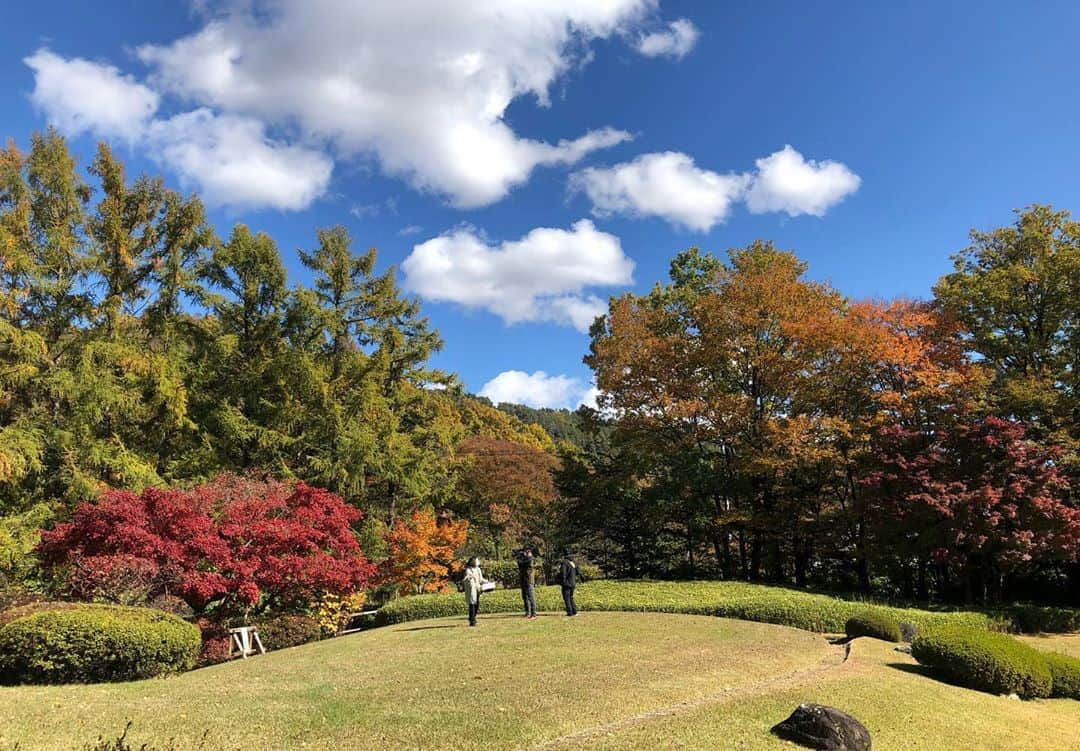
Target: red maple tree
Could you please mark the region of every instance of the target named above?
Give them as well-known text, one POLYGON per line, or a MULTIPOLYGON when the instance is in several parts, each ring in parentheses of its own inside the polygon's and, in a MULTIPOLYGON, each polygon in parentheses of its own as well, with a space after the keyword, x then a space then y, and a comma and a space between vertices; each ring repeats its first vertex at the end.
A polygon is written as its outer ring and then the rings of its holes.
POLYGON ((367 586, 375 568, 363 555, 352 531, 361 514, 330 492, 304 485, 226 475, 189 491, 148 488, 141 493, 108 489, 97 502, 80 504, 71 520, 43 533, 38 552, 44 566, 63 582, 71 595, 88 599, 121 599, 136 586, 145 587, 147 599, 162 594, 177 594, 199 613, 212 606, 231 609, 299 606, 325 593, 347 594, 367 586))
POLYGON ((909 547, 947 566, 961 578, 969 596, 985 600, 998 574, 1024 571, 1036 562, 1075 560, 1080 551, 1080 509, 1069 501, 1069 482, 1059 463, 1060 450, 1026 440, 1023 424, 995 417, 980 420, 964 415, 951 424, 940 423, 930 432, 895 424, 882 428, 878 436, 881 468, 870 475, 866 483, 875 489, 882 501, 883 524, 896 526, 892 533, 906 534, 909 547))

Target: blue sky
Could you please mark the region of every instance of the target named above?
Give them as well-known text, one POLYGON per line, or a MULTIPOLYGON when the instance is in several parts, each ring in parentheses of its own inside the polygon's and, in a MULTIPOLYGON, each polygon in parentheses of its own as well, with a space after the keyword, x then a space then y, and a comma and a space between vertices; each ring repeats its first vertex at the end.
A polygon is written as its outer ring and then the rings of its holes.
POLYGON ((810 264, 810 274, 854 297, 925 296, 971 228, 1005 225, 1013 208, 1040 201, 1068 209, 1080 205, 1078 63, 1071 42, 1080 14, 1076 3, 792 3, 497 1, 358 3, 336 0, 177 4, 105 1, 12 4, 0 29, 0 93, 5 134, 25 146, 30 133, 52 121, 65 131, 84 165, 98 137, 112 140, 131 170, 163 174, 171 185, 205 194, 221 235, 239 220, 277 239, 295 282, 306 279, 294 251, 312 247, 316 228, 344 223, 361 249, 376 245, 382 265, 394 264, 447 342, 434 364, 456 372, 471 391, 532 403, 574 407, 588 389, 585 322, 609 294, 650 288, 677 252, 693 244, 719 253, 762 237, 795 251, 810 264))

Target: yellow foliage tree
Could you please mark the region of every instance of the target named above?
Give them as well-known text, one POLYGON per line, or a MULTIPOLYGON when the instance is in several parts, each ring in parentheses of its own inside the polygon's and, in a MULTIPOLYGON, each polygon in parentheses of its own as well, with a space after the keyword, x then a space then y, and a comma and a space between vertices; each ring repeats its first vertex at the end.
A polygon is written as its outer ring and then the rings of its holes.
POLYGON ((386 534, 389 556, 384 565, 384 581, 398 585, 400 594, 416 594, 448 591, 451 576, 459 570, 462 564, 454 557, 465 542, 468 526, 467 521, 454 521, 445 517, 437 517, 432 510, 415 510, 407 520, 401 520, 386 534))

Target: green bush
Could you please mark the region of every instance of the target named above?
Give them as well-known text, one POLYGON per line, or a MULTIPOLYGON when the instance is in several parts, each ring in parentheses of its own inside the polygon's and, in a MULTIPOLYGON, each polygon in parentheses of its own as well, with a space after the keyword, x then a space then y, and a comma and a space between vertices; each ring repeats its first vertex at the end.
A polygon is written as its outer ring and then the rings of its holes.
POLYGON ((915 637, 912 646, 912 653, 916 660, 952 682, 975 689, 998 694, 1016 693, 1023 698, 1034 698, 1051 696, 1052 678, 1046 655, 1007 635, 958 626, 941 626, 923 630, 915 637))
POLYGON ((849 618, 845 625, 845 633, 849 638, 870 637, 890 642, 899 642, 903 638, 899 623, 887 614, 881 611, 868 609, 860 612, 849 618))
MULTIPOLYGON (((658 582, 602 580, 590 582, 578 587, 576 600, 580 610, 662 612, 718 616, 785 625, 821 633, 839 633, 844 631, 847 619, 867 609, 867 604, 824 595, 783 588, 739 582, 658 582)), ((382 606, 375 620, 377 625, 465 614, 463 595, 452 593, 398 598, 382 606)), ((931 611, 880 606, 876 609, 894 619, 909 622, 921 629, 936 625, 959 624, 981 629, 990 629, 994 622, 984 613, 931 611)), ((498 590, 481 596, 480 613, 515 612, 521 609, 520 594, 511 590, 498 590)), ((561 611, 562 603, 559 587, 537 587, 538 608, 542 610, 561 611)))
POLYGON ((1009 620, 1013 630, 1022 633, 1070 633, 1080 631, 1080 609, 1064 607, 1039 605, 1028 603, 1014 603, 1003 608, 1000 613, 1009 620))
POLYGON ((12 621, 0 628, 0 683, 66 683, 134 680, 190 669, 198 656, 201 638, 197 627, 169 614, 147 608, 98 605, 83 605, 76 608, 38 612, 12 621))
POLYGON ((256 627, 261 641, 267 651, 277 650, 301 645, 319 640, 322 636, 321 628, 317 619, 311 616, 303 615, 290 614, 258 618, 251 625, 256 627))
MULTIPOLYGON (((488 560, 479 562, 484 576, 488 580, 498 582, 503 588, 518 588, 520 583, 517 562, 512 559, 507 560, 488 560)), ((541 585, 545 583, 545 571, 543 559, 537 557, 534 561, 534 575, 536 584, 541 585)))
POLYGON ((1051 697, 1068 698, 1080 700, 1080 659, 1059 653, 1046 653, 1046 658, 1052 677, 1052 690, 1051 697))

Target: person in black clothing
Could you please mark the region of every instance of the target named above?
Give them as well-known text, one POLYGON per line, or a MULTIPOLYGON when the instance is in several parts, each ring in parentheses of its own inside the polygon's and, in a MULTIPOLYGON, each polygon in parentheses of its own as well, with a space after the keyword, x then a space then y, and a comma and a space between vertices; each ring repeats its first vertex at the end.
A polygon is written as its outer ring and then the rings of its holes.
POLYGON ((531 619, 536 617, 535 581, 534 564, 535 559, 532 550, 528 548, 523 548, 518 551, 516 556, 519 572, 519 580, 526 618, 531 619))
POLYGON ((563 560, 560 563, 560 579, 563 599, 567 616, 576 616, 577 610, 574 598, 574 592, 577 581, 578 570, 577 565, 573 559, 570 550, 566 550, 563 560))

